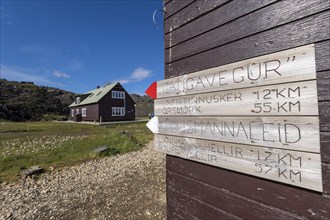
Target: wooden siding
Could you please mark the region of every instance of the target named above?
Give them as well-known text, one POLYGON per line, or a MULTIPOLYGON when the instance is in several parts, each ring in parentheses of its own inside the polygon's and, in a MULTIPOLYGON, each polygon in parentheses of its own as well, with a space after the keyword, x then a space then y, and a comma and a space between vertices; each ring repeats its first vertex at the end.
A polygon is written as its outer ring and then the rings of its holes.
POLYGON ((121 85, 116 85, 113 89, 106 94, 98 103, 86 105, 79 106, 70 108, 69 120, 74 120, 74 117, 71 116, 71 110, 73 109, 75 113, 77 108, 81 114, 82 108, 86 108, 86 117, 82 116, 82 121, 95 121, 100 122, 100 115, 102 118, 102 122, 116 121, 135 120, 135 103, 128 93, 124 89, 121 85), (112 116, 112 107, 125 107, 125 116, 112 116), (125 99, 120 99, 112 98, 112 90, 125 92, 125 99))
POLYGON ((75 113, 77 108, 78 109, 79 109, 80 114, 82 112, 82 108, 86 108, 86 117, 83 117, 82 115, 82 121, 97 121, 100 119, 98 118, 99 112, 99 105, 97 104, 89 104, 91 105, 79 106, 71 108, 70 109, 70 115, 69 120, 74 120, 74 119, 71 115, 71 111, 73 108, 75 113))
POLYGON ((135 109, 134 102, 127 92, 120 86, 116 86, 105 96, 101 99, 99 103, 100 107, 100 116, 102 116, 102 120, 103 122, 110 121, 118 121, 131 120, 135 120, 135 109), (112 107, 124 107, 125 105, 125 115, 123 116, 112 116, 112 107), (112 98, 112 91, 120 91, 125 92, 125 101, 124 99, 120 99, 112 98))
POLYGON ((330 1, 324 0, 277 1, 273 0, 245 1, 238 0, 228 1, 215 0, 211 1, 196 0, 186 1, 175 0, 169 1, 165 0, 164 5, 166 12, 164 19, 165 45, 165 78, 169 78, 272 53, 313 43, 315 44, 317 79, 318 104, 320 119, 320 129, 323 193, 319 193, 215 167, 172 156, 167 156, 167 197, 168 219, 306 219, 329 219, 330 203, 330 95, 330 1))

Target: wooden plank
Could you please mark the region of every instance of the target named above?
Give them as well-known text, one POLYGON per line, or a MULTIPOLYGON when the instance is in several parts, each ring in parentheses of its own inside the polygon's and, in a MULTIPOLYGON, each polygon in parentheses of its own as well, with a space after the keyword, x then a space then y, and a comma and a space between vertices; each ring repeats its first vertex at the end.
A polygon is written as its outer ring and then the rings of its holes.
POLYGON ((320 154, 284 150, 264 147, 258 147, 246 145, 212 141, 192 138, 186 138, 164 135, 155 135, 155 149, 160 152, 203 163, 263 178, 296 186, 322 192, 322 180, 321 161, 320 154))
MULTIPOLYGON (((276 51, 288 49, 311 43, 330 39, 329 38, 328 30, 330 29, 330 10, 322 13, 312 16, 272 29, 268 31, 259 33, 242 39, 202 53, 197 54, 186 59, 184 59, 165 65, 165 78, 170 78, 174 76, 182 75, 213 67, 230 63, 254 57, 276 52, 276 51)), ((323 69, 318 69, 316 70, 320 71, 323 69)))
POLYGON ((319 106, 320 123, 320 131, 325 132, 329 132, 330 130, 330 102, 326 101, 328 102, 319 102, 318 108, 319 106))
POLYGON ((330 132, 320 132, 320 136, 321 152, 321 161, 326 163, 330 163, 330 132))
MULTIPOLYGON (((237 219, 241 220, 241 218, 236 216, 235 214, 231 214, 216 207, 212 205, 206 203, 188 195, 181 193, 179 189, 173 185, 169 185, 167 193, 168 197, 172 199, 169 201, 171 210, 168 210, 168 214, 172 212, 172 210, 177 213, 181 213, 186 217, 182 219, 195 219, 220 220, 218 219, 225 220, 230 220, 237 219), (184 212, 184 210, 188 211, 189 209, 189 214, 184 212)), ((169 176, 175 176, 170 173, 169 176)), ((176 218, 167 218, 170 219, 178 219, 176 218)))
MULTIPOLYGON (((172 219, 179 220, 194 219, 194 216, 192 216, 188 213, 174 205, 168 203, 171 201, 168 201, 167 206, 167 219, 171 220, 172 219)), ((168 193, 167 194, 168 196, 168 193)))
POLYGON ((316 44, 315 46, 316 54, 316 67, 317 71, 323 71, 330 70, 330 61, 329 63, 330 57, 330 40, 328 40, 316 44))
POLYGON ((167 19, 179 11, 196 1, 197 0, 183 0, 185 1, 179 0, 172 0, 165 5, 165 10, 166 12, 164 17, 165 21, 167 19))
POLYGON ((324 194, 329 195, 330 195, 330 164, 328 163, 322 163, 322 169, 323 173, 322 171, 323 183, 323 190, 324 194))
POLYGON ((254 87, 245 89, 231 90, 182 96, 159 99, 154 100, 154 111, 156 116, 186 115, 193 116, 208 116, 217 115, 221 116, 230 115, 244 116, 267 115, 318 115, 317 89, 315 80, 309 81, 268 86, 254 87))
POLYGON ((239 117, 235 118, 225 117, 154 117, 150 123, 153 123, 155 127, 151 129, 154 133, 177 136, 197 138, 235 143, 256 145, 257 146, 271 147, 289 150, 295 150, 320 153, 319 122, 318 117, 239 117))
MULTIPOLYGON (((227 192, 231 192, 235 195, 246 199, 248 200, 242 204, 248 204, 252 205, 251 202, 256 201, 274 207, 274 209, 280 209, 302 217, 300 219, 328 219, 330 212, 330 198, 323 197, 318 193, 300 188, 296 187, 289 187, 284 184, 239 173, 192 161, 173 156, 167 155, 166 159, 167 173, 167 188, 173 184, 179 189, 180 185, 176 185, 177 177, 169 174, 173 173, 177 173, 181 175, 190 178, 185 181, 187 192, 185 192, 195 198, 195 192, 190 186, 191 179, 203 182, 213 188, 213 191, 220 190, 227 192)), ((221 206, 229 201, 220 202, 218 197, 214 197, 215 206, 221 206)), ((239 206, 243 203, 239 202, 234 205, 239 206)), ((247 210, 247 211, 251 209, 251 205, 247 210)), ((205 202, 209 202, 209 198, 207 201, 203 200, 205 202)), ((232 210, 236 210, 234 206, 232 210)), ((270 216, 265 219, 269 219, 270 216)))
MULTIPOLYGON (((281 1, 233 21, 225 25, 219 27, 208 32, 191 39, 171 48, 171 56, 165 56, 166 58, 165 62, 168 63, 174 61, 217 47, 251 35, 277 27, 297 20, 310 15, 315 14, 330 8, 330 4, 329 1, 321 0, 312 1, 308 0, 304 0, 300 1, 281 1), (239 31, 237 31, 237 27, 239 27, 239 31)), ((173 46, 174 37, 171 33, 171 43, 173 46)))
POLYGON ((327 71, 317 72, 317 81, 318 99, 320 101, 330 101, 330 72, 329 70, 327 71))
POLYGON ((310 45, 304 46, 271 54, 253 58, 205 70, 192 73, 188 75, 180 76, 169 79, 163 80, 157 82, 157 97, 161 98, 182 95, 195 94, 205 92, 217 91, 242 88, 279 83, 313 79, 316 78, 314 45, 310 45))
POLYGON ((168 4, 171 0, 163 0, 163 3, 164 5, 168 4))
POLYGON ((198 0, 191 4, 189 5, 182 10, 178 11, 176 14, 165 20, 164 27, 165 34, 172 31, 189 22, 191 22, 196 18, 203 15, 204 14, 228 2, 230 0, 218 0, 208 1, 202 0, 198 0))
POLYGON ((291 213, 282 210, 277 208, 272 207, 266 204, 263 204, 257 201, 250 200, 245 197, 239 196, 227 190, 222 189, 218 189, 212 186, 196 180, 176 174, 177 173, 168 172, 169 178, 169 188, 174 187, 175 191, 171 189, 170 193, 172 191, 176 192, 176 191, 187 194, 191 197, 197 199, 213 206, 218 207, 227 212, 242 219, 280 219, 284 220, 293 219, 302 219, 302 218, 291 213), (172 183, 171 179, 175 179, 172 183), (271 215, 274 218, 270 218, 271 215))
MULTIPOLYGON (((186 23, 186 25, 182 26, 178 29, 174 30, 170 33, 165 34, 165 49, 175 45, 194 37, 209 30, 217 27, 247 14, 258 9, 266 6, 276 1, 277 0, 271 0, 267 1, 261 0, 248 1, 234 0, 222 6, 211 12, 199 17, 192 22, 186 23)), ((165 27, 170 20, 165 20, 165 27)))

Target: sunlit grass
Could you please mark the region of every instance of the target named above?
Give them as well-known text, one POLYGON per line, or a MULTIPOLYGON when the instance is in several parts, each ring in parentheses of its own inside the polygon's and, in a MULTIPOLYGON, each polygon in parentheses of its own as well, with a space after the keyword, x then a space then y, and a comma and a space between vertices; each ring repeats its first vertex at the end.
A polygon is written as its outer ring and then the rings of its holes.
POLYGON ((34 165, 38 165, 47 170, 51 167, 67 166, 107 155, 119 153, 123 153, 139 149, 151 140, 153 135, 148 130, 145 125, 145 122, 128 124, 117 124, 109 126, 101 126, 84 124, 46 122, 26 122, 22 123, 4 122, 0 122, 0 182, 6 181, 11 182, 17 178, 21 170, 34 165), (106 145, 110 149, 108 153, 104 154, 99 154, 95 153, 95 148, 106 145))

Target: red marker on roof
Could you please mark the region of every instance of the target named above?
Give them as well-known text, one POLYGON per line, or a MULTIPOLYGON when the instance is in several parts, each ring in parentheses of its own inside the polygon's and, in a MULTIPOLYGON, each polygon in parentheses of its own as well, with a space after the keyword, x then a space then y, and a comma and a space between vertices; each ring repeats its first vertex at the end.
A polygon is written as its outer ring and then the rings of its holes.
POLYGON ((157 98, 157 82, 153 82, 148 88, 145 92, 150 98, 155 99, 157 98))

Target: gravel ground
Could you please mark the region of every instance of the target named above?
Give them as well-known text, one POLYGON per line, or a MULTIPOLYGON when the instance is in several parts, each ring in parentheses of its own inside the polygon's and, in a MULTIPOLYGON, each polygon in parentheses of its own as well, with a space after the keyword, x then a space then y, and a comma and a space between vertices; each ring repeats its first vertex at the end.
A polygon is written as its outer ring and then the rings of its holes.
POLYGON ((70 219, 166 219, 165 170, 165 155, 158 153, 153 150, 153 143, 150 143, 148 146, 139 151, 116 156, 108 157, 93 161, 86 162, 79 165, 60 169, 56 169, 48 173, 43 174, 38 179, 29 178, 25 178, 13 184, 2 184, 0 187, 0 219, 70 219))

